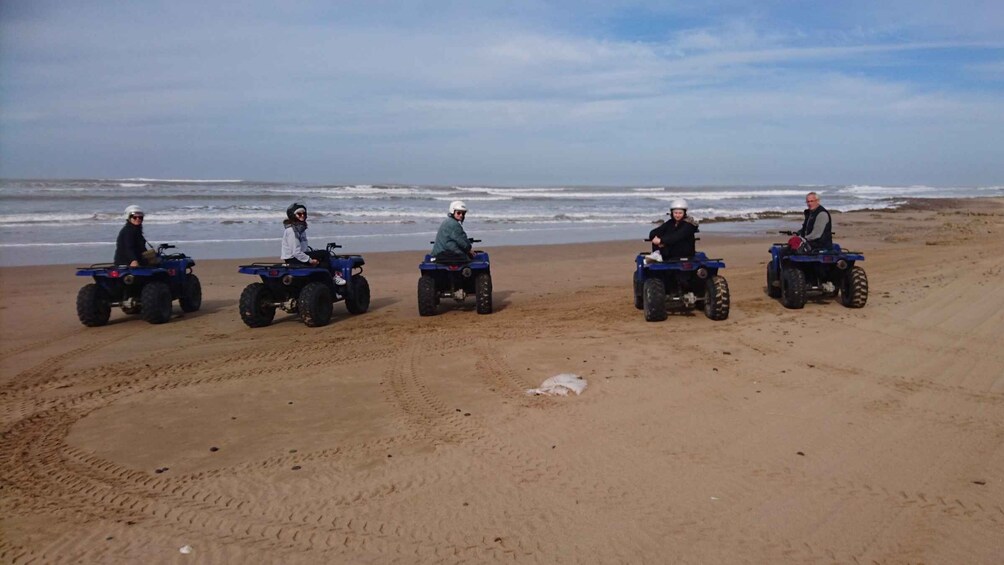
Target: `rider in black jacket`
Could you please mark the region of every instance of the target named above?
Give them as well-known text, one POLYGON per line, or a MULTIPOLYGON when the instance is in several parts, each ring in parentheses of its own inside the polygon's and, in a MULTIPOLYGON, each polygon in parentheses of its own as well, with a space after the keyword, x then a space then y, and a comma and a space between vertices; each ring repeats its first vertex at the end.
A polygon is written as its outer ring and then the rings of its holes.
POLYGON ((140 207, 136 205, 127 206, 125 213, 127 221, 118 234, 114 259, 114 265, 127 265, 133 267, 144 265, 145 261, 142 256, 147 247, 147 242, 143 234, 143 225, 144 213, 140 207))
POLYGON ((671 201, 670 219, 652 230, 649 235, 652 242, 654 253, 649 256, 650 260, 658 261, 674 258, 686 258, 693 257, 696 251, 695 242, 695 235, 699 230, 697 221, 687 214, 687 202, 681 198, 671 201))

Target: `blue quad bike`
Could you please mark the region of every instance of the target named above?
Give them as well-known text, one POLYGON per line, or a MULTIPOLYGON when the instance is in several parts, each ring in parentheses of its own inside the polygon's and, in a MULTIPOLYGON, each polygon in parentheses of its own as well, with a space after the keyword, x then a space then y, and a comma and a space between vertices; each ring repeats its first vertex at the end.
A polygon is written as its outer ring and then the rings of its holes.
POLYGON ((184 313, 200 310, 202 299, 202 291, 199 279, 192 271, 195 261, 183 253, 168 254, 164 252, 176 246, 161 243, 156 250, 157 264, 137 267, 121 266, 107 263, 78 268, 76 276, 92 277, 94 282, 83 286, 78 292, 76 303, 78 318, 83 325, 90 327, 104 326, 109 321, 112 306, 120 307, 126 315, 139 314, 142 319, 152 324, 166 323, 171 317, 173 300, 177 299, 184 313))
MULTIPOLYGON (((843 250, 839 245, 833 244, 833 249, 794 253, 790 251, 788 243, 773 243, 770 250, 771 259, 767 266, 767 294, 773 298, 780 298, 783 305, 790 309, 802 309, 809 297, 828 298, 840 297, 840 301, 846 308, 861 308, 865 306, 868 296, 868 280, 864 269, 854 263, 865 260, 861 252, 843 250)), ((792 231, 780 231, 779 233, 792 236, 797 234, 792 231)))
POLYGON ((240 314, 244 323, 251 328, 270 326, 278 307, 288 313, 297 313, 307 327, 318 327, 327 325, 331 320, 334 302, 344 301, 347 309, 352 314, 362 314, 368 310, 370 303, 370 290, 368 282, 362 274, 363 258, 358 255, 337 255, 335 250, 342 246, 328 242, 325 252, 309 250, 314 258, 329 258, 329 267, 317 266, 298 266, 285 263, 255 263, 239 266, 239 272, 260 277, 261 281, 249 284, 242 292, 239 301, 240 314), (335 285, 333 278, 335 271, 341 271, 346 285, 335 285))
MULTIPOLYGON (((437 308, 442 298, 451 298, 458 303, 463 303, 469 295, 475 295, 476 309, 478 314, 492 314, 492 283, 489 257, 486 252, 474 249, 474 257, 454 260, 443 260, 427 254, 419 267, 421 275, 418 282, 418 308, 420 316, 431 316, 437 314, 437 308)), ((477 243, 482 240, 470 239, 471 243, 477 243)))
POLYGON ((633 276, 633 286, 634 304, 637 309, 643 310, 646 321, 664 321, 668 316, 669 306, 686 311, 702 306, 705 314, 709 319, 718 321, 728 319, 730 307, 730 294, 727 280, 717 272, 726 266, 722 259, 709 259, 704 252, 696 252, 694 257, 665 260, 661 262, 646 263, 645 258, 649 253, 643 252, 636 256, 636 267, 633 276))

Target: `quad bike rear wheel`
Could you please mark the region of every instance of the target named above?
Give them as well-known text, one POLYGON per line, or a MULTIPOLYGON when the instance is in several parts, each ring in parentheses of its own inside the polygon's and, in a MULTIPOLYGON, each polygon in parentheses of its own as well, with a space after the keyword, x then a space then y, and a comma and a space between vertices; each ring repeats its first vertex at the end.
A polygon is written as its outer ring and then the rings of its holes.
POLYGON ((431 275, 423 274, 418 281, 418 307, 420 316, 431 316, 436 314, 438 299, 435 278, 431 275))
POLYGON ((181 294, 179 297, 179 304, 182 310, 187 313, 197 311, 201 308, 202 298, 202 291, 201 284, 197 276, 193 274, 187 274, 181 286, 181 294))
POLYGON ((142 318, 149 323, 154 324, 160 324, 165 323, 170 319, 172 311, 172 297, 170 289, 167 283, 158 281, 153 281, 146 284, 141 291, 140 298, 141 309, 140 314, 142 318))
POLYGON ((803 308, 806 302, 806 283, 805 274, 798 268, 791 267, 782 270, 782 303, 786 308, 793 309, 799 309, 803 308))
POLYGON ((79 290, 76 301, 76 305, 78 317, 81 323, 88 327, 98 327, 107 324, 111 313, 110 298, 106 290, 95 282, 84 286, 79 290))
POLYGON ((360 314, 364 313, 368 310, 370 303, 370 288, 367 280, 362 274, 351 277, 351 282, 347 291, 346 302, 345 300, 347 310, 352 314, 360 314))
POLYGON ((304 286, 299 295, 298 306, 300 317, 304 324, 309 327, 319 327, 327 325, 331 320, 333 308, 331 293, 327 285, 320 282, 311 282, 304 286))
POLYGON ((772 298, 777 298, 781 297, 782 292, 780 279, 778 275, 777 270, 774 266, 774 262, 770 261, 767 265, 767 295, 772 298))
POLYGON ((492 297, 493 292, 491 275, 487 271, 477 275, 475 279, 476 303, 477 314, 491 314, 493 310, 492 297))
POLYGON ((251 328, 264 327, 270 325, 274 318, 276 309, 272 295, 264 283, 259 282, 250 284, 242 291, 239 301, 240 314, 243 322, 251 328))
POLYGON ((667 309, 665 284, 660 278, 648 278, 643 285, 643 303, 645 319, 650 322, 663 321, 668 317, 667 309))
POLYGON ((842 287, 840 291, 841 295, 841 303, 845 306, 851 308, 861 308, 865 306, 868 296, 868 282, 866 274, 863 268, 854 266, 846 273, 842 287))
POLYGON ((728 284, 725 278, 717 275, 708 279, 707 286, 707 297, 704 302, 704 311, 706 316, 712 320, 719 321, 727 319, 730 311, 730 293, 728 284))

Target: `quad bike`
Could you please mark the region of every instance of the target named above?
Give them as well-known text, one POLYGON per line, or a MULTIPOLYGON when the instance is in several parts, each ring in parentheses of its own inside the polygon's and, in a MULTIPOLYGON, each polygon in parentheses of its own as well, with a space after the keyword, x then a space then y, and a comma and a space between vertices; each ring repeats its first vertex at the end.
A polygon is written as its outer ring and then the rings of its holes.
POLYGON ((268 326, 272 323, 277 308, 289 313, 297 313, 307 327, 320 327, 328 324, 332 316, 334 303, 344 300, 348 313, 361 314, 368 310, 370 303, 370 290, 368 282, 362 274, 362 266, 366 263, 360 255, 337 255, 335 250, 341 247, 335 243, 328 243, 325 251, 310 250, 308 254, 323 261, 316 266, 294 265, 286 263, 255 263, 239 266, 239 272, 260 277, 261 281, 249 284, 242 292, 239 301, 240 316, 246 325, 253 328, 268 326), (334 276, 339 271, 345 281, 344 285, 335 284, 334 276))
POLYGON ((108 322, 112 307, 120 307, 124 313, 130 315, 137 314, 151 324, 166 323, 171 317, 173 300, 177 299, 184 312, 195 312, 201 307, 202 293, 200 281, 193 272, 194 260, 183 253, 167 254, 165 250, 174 249, 175 245, 161 244, 157 248, 150 265, 134 267, 106 263, 77 268, 76 276, 92 277, 94 282, 83 286, 78 292, 76 303, 78 317, 82 324, 89 327, 103 326, 108 322))
MULTIPOLYGON (((420 316, 431 316, 437 314, 437 308, 442 298, 451 298, 457 303, 463 303, 469 295, 475 295, 476 309, 478 314, 492 314, 492 283, 489 256, 485 251, 475 250, 473 258, 443 259, 427 254, 419 267, 421 275, 418 282, 418 307, 420 316)), ((472 243, 477 243, 482 240, 468 239, 472 243)))
POLYGON ((664 260, 660 262, 646 262, 647 253, 643 252, 636 255, 636 267, 633 276, 634 307, 644 311, 646 321, 662 321, 667 318, 669 307, 691 310, 700 305, 709 319, 718 321, 728 319, 730 307, 730 295, 727 280, 718 274, 719 269, 726 268, 722 259, 709 259, 704 252, 696 252, 693 257, 664 260))
MULTIPOLYGON (((840 297, 840 301, 845 307, 860 308, 865 306, 868 296, 868 280, 864 269, 854 263, 865 260, 861 252, 843 250, 839 245, 833 244, 832 249, 793 251, 790 242, 772 244, 770 249, 771 259, 767 266, 767 294, 773 298, 780 298, 783 305, 790 309, 802 309, 809 297, 828 298, 840 297)), ((798 235, 792 231, 780 231, 779 233, 791 236, 798 235)))

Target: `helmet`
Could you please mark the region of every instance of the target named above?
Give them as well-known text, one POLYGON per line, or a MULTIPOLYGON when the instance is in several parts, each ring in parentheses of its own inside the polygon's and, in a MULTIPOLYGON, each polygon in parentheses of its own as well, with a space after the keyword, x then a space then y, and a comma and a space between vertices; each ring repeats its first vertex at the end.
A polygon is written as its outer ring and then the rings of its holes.
POLYGON ((450 203, 449 208, 449 214, 452 215, 456 211, 462 211, 466 212, 468 209, 466 205, 463 201, 458 200, 450 203))
POLYGON ((144 212, 140 206, 136 205, 129 205, 125 210, 125 219, 129 219, 131 216, 136 215, 143 216, 144 212))
POLYGON ((287 208, 286 213, 287 218, 291 221, 297 221, 295 214, 300 211, 306 213, 306 209, 305 205, 295 202, 287 208))
POLYGON ((681 209, 685 211, 688 209, 688 205, 687 201, 681 198, 671 200, 670 207, 670 211, 678 209, 681 209))

